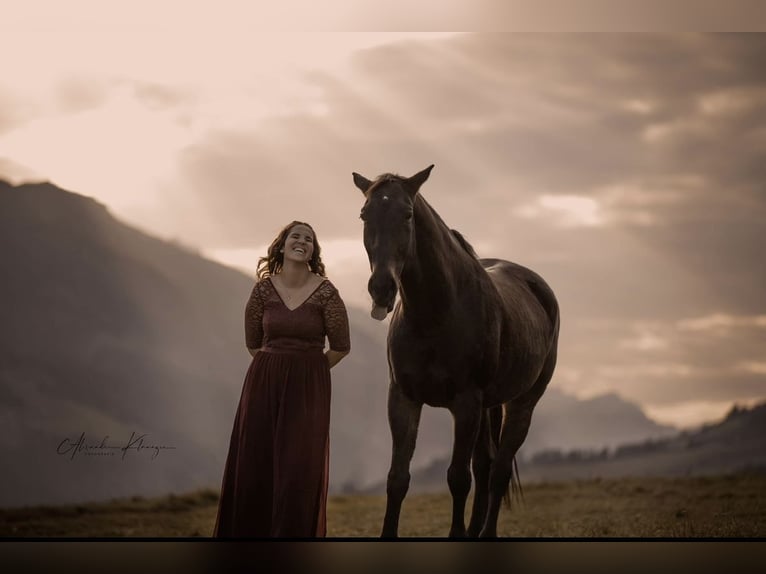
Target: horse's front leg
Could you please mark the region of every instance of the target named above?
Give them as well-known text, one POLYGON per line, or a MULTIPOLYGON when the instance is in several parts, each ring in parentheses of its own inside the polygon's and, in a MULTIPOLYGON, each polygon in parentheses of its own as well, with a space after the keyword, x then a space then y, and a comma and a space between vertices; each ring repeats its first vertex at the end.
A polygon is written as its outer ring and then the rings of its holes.
POLYGON ((392 538, 397 537, 401 506, 407 492, 410 481, 410 463, 414 452, 419 422, 422 409, 422 403, 413 402, 404 395, 400 386, 392 381, 389 388, 388 403, 388 414, 393 443, 391 464, 387 480, 387 499, 386 510, 381 537, 392 538))
POLYGON ((470 390, 456 396, 449 408, 454 418, 454 440, 452 457, 448 472, 448 483, 453 501, 452 522, 449 537, 466 537, 465 520, 465 505, 471 486, 470 463, 480 426, 482 412, 481 393, 475 390, 470 390))

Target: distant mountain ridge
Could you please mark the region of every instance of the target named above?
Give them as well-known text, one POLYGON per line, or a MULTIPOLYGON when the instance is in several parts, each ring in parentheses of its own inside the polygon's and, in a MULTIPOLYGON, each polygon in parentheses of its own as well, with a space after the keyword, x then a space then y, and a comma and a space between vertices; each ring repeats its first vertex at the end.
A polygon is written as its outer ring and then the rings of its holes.
MULTIPOLYGON (((104 205, 46 182, 14 186, 0 180, 0 374, 0 454, 7 463, 0 475, 0 506, 83 501, 134 495, 151 496, 208 486, 219 487, 234 413, 249 360, 243 343, 242 314, 254 278, 204 258, 189 249, 149 236, 113 218, 104 205), (122 460, 77 453, 74 459, 56 452, 60 444, 85 434, 85 443, 125 444, 133 433, 146 434, 146 443, 170 447, 153 458, 133 450, 122 460)), ((331 491, 361 489, 379 481, 388 471, 391 442, 386 413, 388 378, 385 347, 386 325, 372 321, 366 311, 349 306, 353 353, 333 370, 331 434, 331 491)), ((636 406, 613 396, 582 402, 556 389, 555 379, 536 411, 524 451, 526 457, 547 448, 581 448, 647 438, 673 432, 647 419, 636 406)), ((451 450, 453 424, 447 411, 425 407, 412 469, 425 467, 451 450)))
POLYGON ((678 429, 665 425, 658 424, 647 417, 639 406, 612 393, 600 395, 587 399, 578 399, 557 389, 552 385, 545 393, 536 407, 528 436, 520 452, 521 458, 527 458, 538 451, 553 448, 566 450, 614 448, 619 445, 645 439, 671 436, 678 433, 678 429))
MULTIPOLYGON (((600 478, 641 477, 668 477, 725 475, 746 472, 766 473, 766 401, 751 408, 734 407, 722 422, 706 425, 695 431, 678 433, 670 437, 651 439, 621 446, 615 449, 597 449, 564 451, 557 449, 542 451, 519 461, 519 473, 522 481, 553 481, 600 478)), ((413 472, 411 489, 415 492, 447 490, 445 475, 450 460, 445 457, 434 461, 428 467, 413 472)), ((385 483, 382 481, 367 488, 364 492, 381 494, 385 491, 385 483)))

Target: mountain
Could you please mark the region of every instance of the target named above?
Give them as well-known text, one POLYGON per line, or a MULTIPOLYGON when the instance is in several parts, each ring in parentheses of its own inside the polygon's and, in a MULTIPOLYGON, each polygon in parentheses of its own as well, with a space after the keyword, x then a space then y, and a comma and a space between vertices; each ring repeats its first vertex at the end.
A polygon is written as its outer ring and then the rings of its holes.
MULTIPOLYGON (((234 414, 250 358, 244 347, 242 315, 254 278, 201 257, 193 249, 154 238, 113 218, 102 203, 43 182, 16 186, 0 181, 0 428, 0 455, 5 460, 0 478, 0 506, 73 502, 136 495, 150 496, 220 485, 234 414), (83 435, 84 450, 68 450, 83 435), (144 439, 123 452, 132 435, 144 439)), ((362 489, 380 481, 388 471, 391 442, 386 411, 388 378, 385 347, 387 325, 370 320, 367 311, 349 306, 353 352, 333 370, 331 433, 331 492, 362 489)), ((536 411, 525 451, 530 456, 541 449, 594 447, 625 439, 638 440, 667 432, 644 417, 637 407, 613 396, 582 402, 557 390, 554 382, 536 411)), ((425 407, 412 468, 424 468, 451 450, 453 421, 445 410, 425 407)))
MULTIPOLYGON (((731 474, 741 472, 766 472, 766 402, 749 409, 734 407, 722 422, 707 425, 696 431, 678 433, 669 437, 652 439, 622 445, 615 449, 561 451, 557 449, 551 449, 519 461, 519 473, 522 481, 552 481, 596 478, 709 476, 731 474)), ((434 461, 427 467, 414 472, 412 478, 413 491, 446 491, 446 472, 450 460, 445 457, 434 461)), ((365 492, 384 493, 386 484, 382 481, 369 487, 365 492)))
POLYGON ((553 448, 565 450, 614 448, 619 445, 649 438, 657 438, 671 436, 677 434, 678 430, 673 427, 658 424, 647 417, 639 406, 612 393, 605 394, 582 400, 561 391, 552 384, 546 391, 535 409, 529 433, 520 452, 520 458, 527 458, 539 451, 553 448))
POLYGON ((247 355, 242 353, 241 314, 253 283, 244 275, 204 259, 189 250, 150 237, 115 220, 100 203, 45 183, 13 187, 0 183, 0 254, 4 279, 0 285, 0 383, 2 454, 8 462, 0 479, 0 504, 74 501, 132 494, 155 494, 212 482, 222 467, 238 389, 247 365, 247 355), (56 453, 62 440, 75 441, 84 431, 86 442, 128 443, 132 432, 148 434, 146 444, 174 447, 152 459, 139 451, 116 461, 80 454, 73 459, 56 453))

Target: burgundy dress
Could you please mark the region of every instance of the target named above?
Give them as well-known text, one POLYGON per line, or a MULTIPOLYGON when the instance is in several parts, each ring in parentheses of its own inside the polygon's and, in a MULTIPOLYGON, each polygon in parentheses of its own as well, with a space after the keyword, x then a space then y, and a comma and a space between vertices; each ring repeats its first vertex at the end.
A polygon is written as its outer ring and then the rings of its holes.
POLYGON ((292 311, 287 308, 270 280, 266 278, 256 283, 246 307, 245 316, 246 343, 249 348, 261 348, 252 361, 247 372, 233 427, 213 537, 323 537, 326 533, 326 503, 328 484, 331 381, 329 365, 323 351, 326 335, 331 349, 346 352, 350 349, 348 320, 345 306, 333 284, 325 279, 303 303, 292 311))

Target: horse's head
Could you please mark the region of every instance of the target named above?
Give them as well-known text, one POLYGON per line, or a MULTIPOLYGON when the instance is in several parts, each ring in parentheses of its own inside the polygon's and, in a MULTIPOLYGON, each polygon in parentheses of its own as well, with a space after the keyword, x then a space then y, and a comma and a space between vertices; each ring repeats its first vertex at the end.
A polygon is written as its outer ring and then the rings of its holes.
POLYGON ((372 298, 373 306, 371 314, 374 319, 383 320, 393 308, 402 270, 412 247, 414 235, 414 224, 413 219, 415 198, 420 187, 428 178, 433 165, 409 178, 385 173, 373 182, 357 173, 353 173, 354 184, 364 193, 366 200, 360 216, 364 223, 364 245, 367 252, 372 272, 368 284, 368 291, 372 298))

